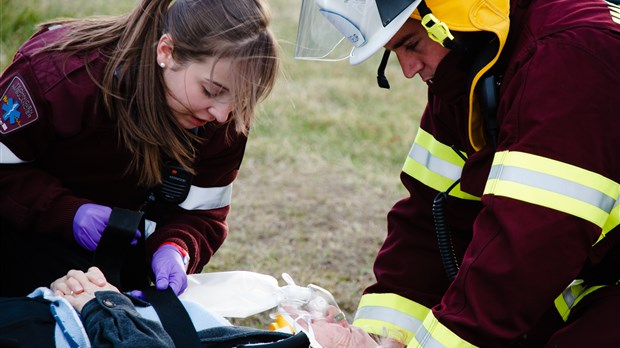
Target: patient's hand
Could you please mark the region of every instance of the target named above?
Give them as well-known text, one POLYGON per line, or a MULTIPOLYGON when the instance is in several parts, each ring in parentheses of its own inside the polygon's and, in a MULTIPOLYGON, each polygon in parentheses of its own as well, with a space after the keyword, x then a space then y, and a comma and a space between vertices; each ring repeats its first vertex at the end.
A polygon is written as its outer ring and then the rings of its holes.
POLYGON ((78 270, 70 270, 67 275, 56 280, 50 286, 57 296, 63 296, 79 313, 87 302, 94 298, 94 293, 98 291, 119 291, 116 287, 108 283, 103 274, 97 267, 92 267, 85 273, 78 270))

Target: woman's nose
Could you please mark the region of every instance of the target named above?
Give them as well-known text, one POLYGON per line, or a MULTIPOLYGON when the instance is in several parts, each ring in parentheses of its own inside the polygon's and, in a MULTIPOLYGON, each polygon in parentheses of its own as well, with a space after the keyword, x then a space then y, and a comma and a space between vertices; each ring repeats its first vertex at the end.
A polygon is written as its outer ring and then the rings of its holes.
POLYGON ((224 123, 227 121, 230 114, 232 110, 231 106, 227 104, 218 104, 220 105, 215 105, 211 106, 207 109, 208 115, 212 118, 211 121, 216 121, 219 123, 224 123))

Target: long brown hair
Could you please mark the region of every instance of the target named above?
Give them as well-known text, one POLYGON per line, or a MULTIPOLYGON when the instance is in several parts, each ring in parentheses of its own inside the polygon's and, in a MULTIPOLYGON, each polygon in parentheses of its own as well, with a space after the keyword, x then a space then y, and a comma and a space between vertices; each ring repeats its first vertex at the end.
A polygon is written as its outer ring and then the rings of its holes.
POLYGON ((158 41, 162 34, 168 34, 174 41, 172 57, 180 64, 200 61, 207 57, 228 58, 233 61, 233 80, 230 87, 234 100, 233 112, 227 126, 234 126, 237 132, 245 134, 253 118, 256 105, 270 93, 274 85, 279 66, 279 52, 276 41, 268 27, 270 18, 268 8, 264 0, 143 0, 133 11, 125 15, 79 19, 59 20, 41 25, 68 24, 72 30, 60 41, 50 45, 45 49, 60 50, 71 54, 98 50, 109 57, 100 86, 103 104, 110 116, 117 119, 119 140, 133 155, 129 171, 141 172, 141 185, 152 186, 161 183, 161 168, 164 156, 174 159, 186 169, 192 172, 197 137, 179 125, 166 102, 166 88, 161 70, 156 63, 156 50, 158 41))

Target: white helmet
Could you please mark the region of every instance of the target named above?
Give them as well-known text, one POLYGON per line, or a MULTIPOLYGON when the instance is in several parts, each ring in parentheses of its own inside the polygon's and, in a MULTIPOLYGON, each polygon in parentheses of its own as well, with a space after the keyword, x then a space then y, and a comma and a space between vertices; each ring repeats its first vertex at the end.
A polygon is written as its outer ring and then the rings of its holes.
POLYGON ((421 0, 385 0, 381 1, 369 0, 302 0, 302 5, 297 36, 295 58, 299 59, 320 60, 340 60, 348 58, 351 64, 360 64, 382 48, 395 34, 412 14, 421 0), (346 39, 353 45, 352 49, 340 44, 346 39))

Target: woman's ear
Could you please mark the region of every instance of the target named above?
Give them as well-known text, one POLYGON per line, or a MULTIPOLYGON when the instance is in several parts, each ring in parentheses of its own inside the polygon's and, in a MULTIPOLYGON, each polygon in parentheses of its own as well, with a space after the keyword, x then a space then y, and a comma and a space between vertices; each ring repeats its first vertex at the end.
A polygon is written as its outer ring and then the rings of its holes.
POLYGON ((172 57, 173 47, 173 42, 171 37, 167 34, 163 34, 160 38, 157 47, 157 63, 161 68, 171 67, 174 62, 172 57))

